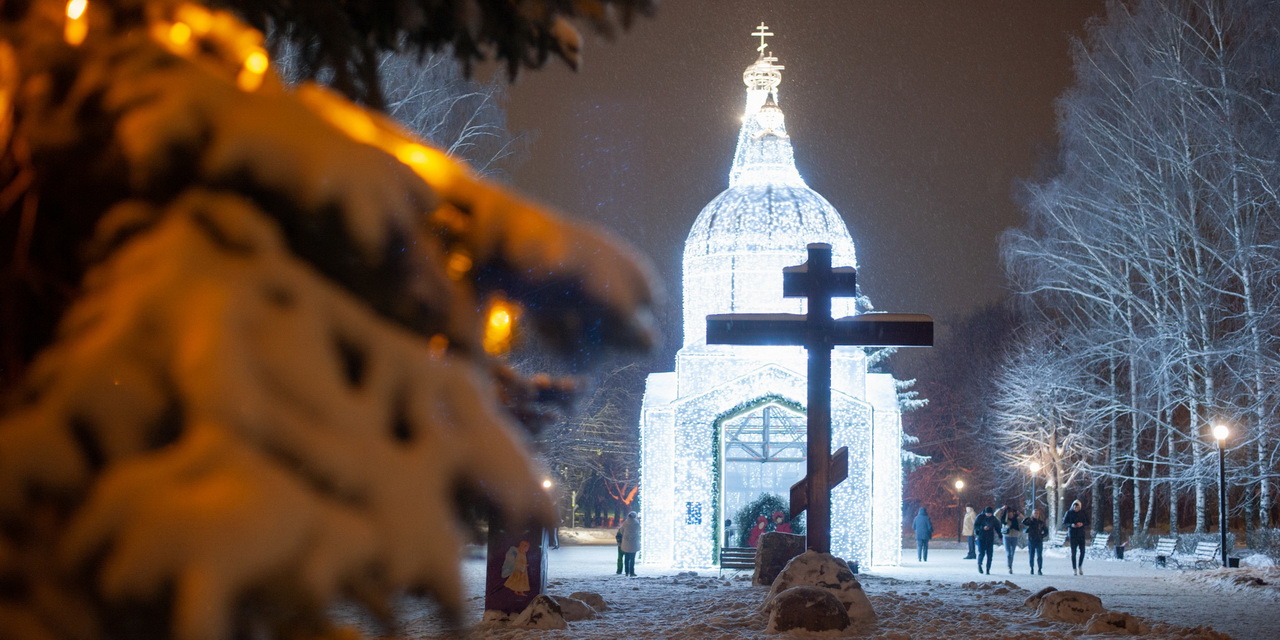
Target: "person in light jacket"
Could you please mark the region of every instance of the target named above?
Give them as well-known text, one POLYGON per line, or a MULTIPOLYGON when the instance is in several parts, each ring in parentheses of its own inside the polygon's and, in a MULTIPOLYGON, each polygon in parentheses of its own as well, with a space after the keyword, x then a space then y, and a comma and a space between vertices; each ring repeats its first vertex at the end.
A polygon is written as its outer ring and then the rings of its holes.
POLYGON ((918 561, 923 562, 927 562, 929 542, 933 535, 933 526, 925 507, 921 507, 917 515, 914 519, 912 527, 915 533, 918 556, 918 561))
POLYGON ((977 512, 972 504, 967 504, 961 527, 961 535, 967 538, 968 548, 968 554, 963 558, 971 560, 976 558, 976 539, 974 533, 974 523, 977 516, 977 512))
POLYGON ((1001 509, 1000 519, 1003 531, 1003 540, 1006 552, 1007 564, 1009 574, 1013 574, 1013 561, 1022 533, 1022 515, 1015 506, 1006 506, 1001 509))
POLYGON ((636 512, 632 511, 627 516, 619 530, 621 537, 620 547, 624 556, 624 573, 630 577, 635 577, 635 556, 639 549, 641 531, 636 512))

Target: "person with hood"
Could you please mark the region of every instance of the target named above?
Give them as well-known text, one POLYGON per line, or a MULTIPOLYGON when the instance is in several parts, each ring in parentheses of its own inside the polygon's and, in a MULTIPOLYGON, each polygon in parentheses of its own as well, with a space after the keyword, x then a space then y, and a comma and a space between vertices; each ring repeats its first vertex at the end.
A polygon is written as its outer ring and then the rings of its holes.
POLYGON ((1048 535, 1047 523, 1041 517, 1040 509, 1033 509, 1032 515, 1023 521, 1023 529, 1027 536, 1027 547, 1029 555, 1031 574, 1043 575, 1042 569, 1043 565, 1043 550, 1044 540, 1048 535))
POLYGON ((961 527, 961 535, 967 539, 968 547, 968 551, 964 559, 976 559, 976 541, 974 533, 974 523, 977 516, 977 512, 972 504, 967 504, 961 527))
POLYGON ((1065 514, 1062 525, 1068 532, 1068 540, 1070 545, 1072 567, 1074 575, 1083 575, 1083 562, 1085 558, 1086 540, 1090 523, 1090 519, 1087 513, 1083 511, 1081 501, 1077 499, 1072 504, 1070 510, 1065 514))
POLYGON ((785 521, 784 513, 780 511, 773 512, 774 532, 787 533, 793 533, 792 527, 789 523, 785 521))
POLYGON ((999 517, 1003 531, 1003 543, 1006 551, 1007 565, 1009 574, 1013 574, 1013 561, 1022 533, 1022 515, 1015 505, 1001 508, 999 517))
POLYGON ((620 547, 624 557, 624 573, 630 577, 635 577, 635 557, 640 545, 640 525, 638 521, 636 512, 632 511, 627 516, 619 530, 621 536, 620 547))
POLYGON ((920 507, 919 511, 913 522, 912 527, 915 533, 917 548, 918 562, 927 562, 929 542, 933 535, 933 526, 925 507, 920 507))
POLYGON ((758 547, 759 539, 762 534, 766 532, 768 523, 768 518, 763 515, 758 516, 756 524, 749 533, 747 543, 748 547, 758 547))
POLYGON ((978 568, 980 573, 990 574, 990 569, 993 559, 994 543, 997 535, 1000 530, 1000 521, 993 515, 994 509, 989 505, 975 520, 974 528, 977 539, 978 555, 977 554, 978 568), (985 572, 984 569, 984 558, 985 560, 985 572))

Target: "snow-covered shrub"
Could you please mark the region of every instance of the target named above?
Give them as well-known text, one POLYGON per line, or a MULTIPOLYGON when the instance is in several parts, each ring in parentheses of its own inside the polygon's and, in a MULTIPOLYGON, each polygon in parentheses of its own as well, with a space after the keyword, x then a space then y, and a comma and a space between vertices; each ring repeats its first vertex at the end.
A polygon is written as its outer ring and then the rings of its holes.
POLYGON ((1264 554, 1275 560, 1280 560, 1280 528, 1260 528, 1249 532, 1247 536, 1247 542, 1248 548, 1258 553, 1264 554))
POLYGON ((349 599, 391 625, 393 601, 402 593, 431 595, 452 614, 461 604, 457 562, 465 535, 461 503, 488 503, 504 519, 549 521, 553 514, 537 465, 528 458, 522 420, 554 384, 521 379, 485 351, 486 301, 496 294, 523 308, 522 323, 545 329, 561 355, 583 362, 608 347, 639 347, 651 342, 651 293, 644 268, 627 249, 478 179, 467 168, 415 140, 389 121, 313 84, 286 91, 269 72, 261 35, 226 14, 179 1, 94 0, 75 39, 62 1, 39 0, 7 8, 0 29, 0 141, 32 174, 27 202, 44 229, 85 227, 89 247, 68 241, 63 260, 93 255, 52 344, 39 355, 0 418, 0 638, 330 638, 341 634, 329 605, 349 599))

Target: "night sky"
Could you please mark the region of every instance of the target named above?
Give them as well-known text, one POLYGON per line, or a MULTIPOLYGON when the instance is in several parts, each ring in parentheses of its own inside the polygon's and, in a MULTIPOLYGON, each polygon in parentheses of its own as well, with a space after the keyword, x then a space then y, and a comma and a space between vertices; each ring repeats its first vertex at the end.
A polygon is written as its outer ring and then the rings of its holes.
MULTIPOLYGON (((1071 81, 1069 39, 1082 34, 1086 19, 1102 13, 1103 1, 999 2, 804 0, 666 0, 655 19, 642 20, 613 42, 587 37, 583 68, 576 74, 557 64, 521 76, 511 90, 509 125, 535 134, 528 157, 513 173, 519 190, 570 214, 611 228, 649 255, 667 287, 670 318, 678 317, 680 264, 684 240, 699 210, 726 186, 745 97, 741 73, 757 57, 751 32, 763 20, 776 36, 769 39, 770 50, 785 67, 779 96, 801 175, 843 215, 857 247, 860 284, 879 310, 930 313, 940 322, 940 338, 947 322, 1003 295, 1004 286, 998 260, 999 234, 1022 220, 1013 198, 1017 180, 1033 177, 1055 144, 1054 102, 1071 81)), ((680 337, 669 336, 665 352, 673 354, 680 337)))

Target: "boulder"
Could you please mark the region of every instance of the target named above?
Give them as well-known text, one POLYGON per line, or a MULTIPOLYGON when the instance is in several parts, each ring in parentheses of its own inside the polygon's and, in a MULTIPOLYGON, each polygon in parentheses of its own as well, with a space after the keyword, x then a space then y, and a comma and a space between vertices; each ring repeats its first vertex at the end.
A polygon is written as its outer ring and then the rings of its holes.
POLYGON ((1050 592, 1042 598, 1037 613, 1039 617, 1079 624, 1085 623, 1096 614, 1105 612, 1100 599, 1096 596, 1082 592, 1066 590, 1050 592))
POLYGON ((844 604, 829 590, 811 586, 795 586, 777 594, 772 600, 767 633, 776 633, 799 629, 813 632, 838 631, 847 628, 851 621, 844 604))
POLYGON ((791 560, 775 580, 761 608, 766 614, 770 613, 774 598, 779 594, 795 586, 812 586, 828 590, 843 604, 852 623, 870 622, 876 620, 876 614, 866 594, 845 561, 828 554, 809 550, 791 560))
POLYGON ((1149 628, 1137 618, 1126 613, 1112 611, 1096 614, 1087 621, 1085 631, 1085 635, 1126 633, 1133 635, 1142 635, 1149 632, 1149 628))
POLYGON ((560 607, 564 620, 568 622, 574 622, 584 620, 593 619, 597 617, 597 610, 582 600, 574 598, 570 596, 551 596, 560 607))
POLYGON ((1024 602, 1024 606, 1033 609, 1038 609, 1041 601, 1045 595, 1057 591, 1055 587, 1050 586, 1044 588, 1028 597, 1024 602))
POLYGON ((772 585, 774 581, 791 559, 804 553, 806 549, 806 538, 802 535, 774 532, 768 532, 761 535, 759 539, 752 584, 759 586, 767 586, 772 585))
POLYGON ((511 621, 512 626, 535 629, 567 629, 567 624, 560 607, 552 598, 544 594, 538 594, 522 612, 511 621))
POLYGON ((583 601, 598 612, 601 612, 609 610, 607 603, 600 594, 592 592, 573 592, 569 597, 583 601))

